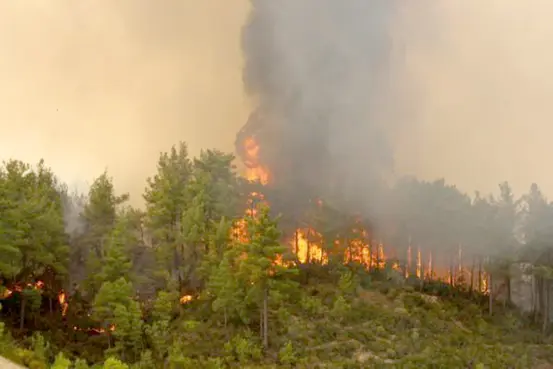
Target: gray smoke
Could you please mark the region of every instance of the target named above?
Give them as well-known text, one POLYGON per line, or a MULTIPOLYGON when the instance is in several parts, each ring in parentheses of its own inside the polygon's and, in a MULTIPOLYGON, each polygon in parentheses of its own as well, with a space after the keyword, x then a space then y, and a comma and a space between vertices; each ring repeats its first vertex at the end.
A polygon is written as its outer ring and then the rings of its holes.
POLYGON ((552 131, 553 105, 548 103, 553 95, 553 74, 549 73, 553 54, 546 46, 553 38, 553 26, 546 16, 553 10, 553 3, 541 0, 442 1, 366 0, 251 0, 252 8, 249 21, 243 30, 243 48, 246 60, 244 79, 248 93, 254 98, 256 108, 236 141, 239 148, 244 136, 255 134, 260 143, 262 160, 273 172, 275 183, 303 189, 310 195, 317 195, 339 185, 339 191, 357 204, 361 201, 371 202, 370 195, 383 181, 407 174, 430 180, 444 177, 468 193, 476 189, 486 193, 497 190, 498 183, 506 179, 520 195, 535 180, 549 193, 553 187, 553 179, 543 158, 553 154, 550 138, 552 131))
POLYGON ((390 27, 400 2, 387 0, 368 1, 364 0, 337 1, 333 0, 285 0, 281 1, 253 0, 251 17, 243 30, 243 48, 246 59, 244 79, 247 92, 257 99, 258 105, 237 140, 238 148, 245 136, 254 135, 261 146, 261 161, 270 168, 276 185, 290 185, 293 191, 303 197, 331 195, 355 204, 359 208, 359 201, 372 202, 379 186, 393 174, 394 160, 392 143, 394 134, 405 124, 395 78, 393 58, 396 53, 390 27))

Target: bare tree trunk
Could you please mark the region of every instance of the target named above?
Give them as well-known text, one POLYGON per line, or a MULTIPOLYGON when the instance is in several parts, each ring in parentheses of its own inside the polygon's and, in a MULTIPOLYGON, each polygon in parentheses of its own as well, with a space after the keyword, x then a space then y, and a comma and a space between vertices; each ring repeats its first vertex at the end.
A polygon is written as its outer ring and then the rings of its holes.
POLYGON ((531 301, 532 305, 531 307, 532 317, 535 322, 535 318, 537 311, 536 305, 537 307, 536 299, 536 295, 535 291, 536 287, 536 279, 534 275, 532 275, 531 278, 531 301))
POLYGON ((478 279, 478 292, 481 293, 482 293, 482 260, 483 259, 479 258, 479 262, 478 279))
POLYGON ((489 315, 492 316, 493 310, 493 282, 492 275, 493 274, 489 273, 488 282, 489 304, 489 315))
POLYGON ((20 330, 23 330, 24 326, 25 319, 26 301, 26 299, 24 295, 24 291, 23 290, 20 294, 21 298, 20 315, 20 330))
POLYGON ((455 285, 455 280, 454 275, 455 271, 454 264, 453 260, 450 260, 449 272, 450 280, 450 285, 453 286, 455 285))
POLYGON ((544 286, 545 282, 543 277, 540 276, 539 281, 539 293, 538 297, 539 301, 538 303, 539 307, 539 313, 543 314, 541 315, 545 314, 545 306, 544 293, 545 289, 544 286))
POLYGON ((475 262, 473 257, 472 266, 471 264, 470 279, 470 292, 472 296, 474 289, 474 280, 475 262))
POLYGON ((549 281, 544 279, 542 283, 543 283, 543 308, 542 312, 543 320, 543 324, 542 329, 544 335, 545 333, 546 335, 548 326, 549 320, 549 281))

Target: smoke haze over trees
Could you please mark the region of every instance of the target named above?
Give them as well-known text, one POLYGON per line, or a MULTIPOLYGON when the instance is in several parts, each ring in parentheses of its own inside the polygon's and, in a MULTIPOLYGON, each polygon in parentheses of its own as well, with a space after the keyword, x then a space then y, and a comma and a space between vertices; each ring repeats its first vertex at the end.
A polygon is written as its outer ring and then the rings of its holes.
MULTIPOLYGON (((394 104, 369 116, 391 115, 403 130, 393 131, 388 145, 394 152, 395 172, 433 179, 443 176, 466 191, 494 192, 498 181, 509 180, 517 193, 523 193, 533 180, 541 184, 546 193, 553 192, 553 178, 541 158, 551 155, 549 116, 553 115, 548 99, 551 84, 548 69, 552 55, 544 45, 553 37, 553 29, 546 16, 553 5, 541 0, 470 1, 441 2, 373 1, 370 13, 360 1, 334 2, 282 2, 281 8, 269 9, 271 2, 235 0, 232 7, 217 1, 167 1, 163 7, 144 1, 57 2, 45 8, 39 0, 2 2, 0 6, 0 77, 4 82, 0 88, 0 123, 6 132, 1 145, 3 157, 18 157, 35 163, 42 156, 68 181, 89 181, 107 166, 123 189, 138 198, 157 152, 174 143, 174 136, 191 137, 190 148, 193 153, 209 145, 230 151, 236 133, 259 104, 245 101, 241 76, 243 63, 241 33, 253 5, 259 9, 252 18, 263 16, 276 38, 263 33, 256 37, 268 39, 268 48, 278 42, 279 48, 271 51, 276 69, 287 81, 295 77, 283 72, 304 71, 314 56, 304 58, 310 50, 327 58, 303 76, 297 76, 297 83, 313 82, 313 76, 325 70, 341 71, 337 58, 350 67, 338 89, 348 88, 357 101, 374 93, 375 86, 387 87, 378 100, 394 104), (367 68, 357 72, 359 84, 351 80, 365 60, 376 66, 382 75, 367 68), (278 61, 292 60, 286 50, 304 56, 290 66, 278 61), (385 53, 372 59, 369 44, 385 53), (358 39, 370 29, 376 32, 367 39, 358 39), (348 18, 358 6, 360 12, 348 18), (520 149, 525 142, 533 144, 520 149)), ((352 158, 332 142, 333 151, 352 158)), ((332 74, 318 84, 337 79, 332 74)), ((347 132, 347 138, 356 141, 353 132, 347 132)), ((388 134, 390 123, 381 123, 388 134)), ((346 125, 362 124, 347 120, 346 125)))
MULTIPOLYGON (((48 7, 38 1, 0 3, 0 92, 1 156, 16 158, 0 166, 0 349, 8 347, 18 361, 39 369, 54 361, 54 352, 109 367, 155 368, 157 364, 175 367, 243 367, 250 364, 327 364, 335 353, 343 365, 383 361, 416 366, 426 360, 445 367, 516 364, 535 342, 551 343, 553 268, 553 205, 546 195, 553 192, 553 178, 545 159, 553 150, 550 144, 553 87, 547 43, 553 39, 549 2, 511 0, 454 2, 382 0, 264 0, 238 1, 234 7, 220 1, 167 1, 163 6, 147 1, 60 2, 48 7), (266 168, 270 176, 268 185, 246 181, 236 167, 244 165, 229 152, 233 150, 240 156, 258 154, 252 165, 266 168), (74 193, 63 183, 96 178, 85 191, 74 193), (430 338, 449 330, 455 332, 441 341, 430 338), (332 350, 337 340, 347 348, 332 350)), ((54 365, 67 366, 65 357, 59 354, 54 365)))

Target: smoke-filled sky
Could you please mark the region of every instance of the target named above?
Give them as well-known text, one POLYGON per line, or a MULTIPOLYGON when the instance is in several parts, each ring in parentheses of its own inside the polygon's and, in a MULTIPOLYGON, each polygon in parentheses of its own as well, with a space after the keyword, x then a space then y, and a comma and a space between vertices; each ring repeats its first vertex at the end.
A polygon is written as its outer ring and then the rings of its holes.
POLYGON ((129 191, 138 199, 145 185, 145 178, 154 172, 159 151, 166 151, 180 140, 187 141, 193 154, 202 148, 218 147, 229 151, 233 149, 234 136, 247 117, 246 102, 241 88, 242 58, 240 47, 240 30, 247 16, 248 1, 233 0, 233 6, 222 0, 54 0, 0 0, 0 158, 5 159, 11 157, 33 162, 42 157, 69 183, 85 181, 89 183, 107 167, 120 191, 129 191))
POLYGON ((260 95, 259 85, 254 90, 246 72, 252 98, 272 98, 271 107, 295 100, 295 109, 312 118, 311 123, 326 122, 325 129, 316 129, 318 136, 329 132, 331 159, 344 165, 344 171, 363 165, 389 168, 389 157, 395 158, 395 171, 431 178, 444 176, 465 190, 495 191, 497 182, 508 179, 520 193, 534 180, 542 185, 546 193, 553 194, 553 178, 547 160, 553 153, 550 137, 553 132, 553 75, 550 71, 553 58, 548 46, 553 39, 553 25, 548 19, 553 3, 545 0, 461 0, 441 1, 343 0, 252 0, 258 8, 252 19, 263 22, 263 33, 255 35, 259 47, 242 49, 242 30, 250 9, 248 0, 162 0, 56 0, 0 0, 0 156, 35 161, 42 156, 67 182, 89 181, 107 167, 121 191, 129 191, 136 197, 143 190, 145 177, 153 173, 158 151, 164 151, 181 139, 188 142, 193 153, 210 146, 232 151, 235 132, 244 124, 252 107, 247 105, 242 78, 243 58, 263 58, 261 76, 278 82, 277 95, 260 95), (363 140, 372 144, 370 149, 363 148, 363 140))
POLYGON ((301 185, 308 182, 316 187, 338 178, 340 187, 382 177, 390 178, 390 173, 413 174, 426 178, 445 177, 465 190, 496 191, 499 181, 509 180, 519 192, 527 189, 532 181, 538 181, 550 194, 553 189, 553 177, 548 170, 547 157, 553 153, 549 138, 553 130, 549 122, 553 116, 553 73, 549 72, 553 54, 546 47, 553 38, 553 26, 547 16, 553 8, 550 2, 509 0, 472 1, 310 0, 254 0, 254 13, 244 35, 246 62, 246 84, 250 93, 259 98, 259 110, 265 117, 252 119, 265 126, 260 134, 261 148, 271 146, 265 152, 270 167, 286 162, 280 173, 290 172, 296 178, 305 172, 301 185), (279 134, 289 138, 273 141, 279 134))

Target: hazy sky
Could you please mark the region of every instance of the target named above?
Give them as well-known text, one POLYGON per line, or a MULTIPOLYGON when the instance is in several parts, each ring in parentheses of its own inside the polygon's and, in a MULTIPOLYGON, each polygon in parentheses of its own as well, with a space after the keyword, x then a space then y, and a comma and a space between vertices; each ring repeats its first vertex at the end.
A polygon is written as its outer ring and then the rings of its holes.
MULTIPOLYGON (((136 195, 142 192, 146 177, 153 172, 159 151, 164 151, 180 140, 187 141, 193 153, 210 146, 232 151, 236 132, 246 120, 249 110, 243 93, 240 31, 248 12, 248 0, 54 0, 0 0, 0 156, 4 159, 11 157, 33 162, 42 157, 68 182, 89 181, 107 167, 115 178, 118 188, 136 195)), ((396 73, 406 78, 403 93, 407 94, 413 122, 411 129, 400 133, 395 146, 399 172, 418 174, 428 178, 441 176, 469 191, 477 188, 494 191, 499 180, 510 180, 517 190, 524 190, 535 180, 553 197, 553 176, 548 159, 553 156, 552 136, 553 132, 553 53, 549 50, 553 35, 553 24, 549 19, 553 6, 551 0, 450 0, 446 1, 406 1, 392 28, 396 41, 396 73)))
POLYGON ((397 145, 401 150, 399 171, 408 171, 428 177, 445 176, 448 181, 459 184, 463 189, 470 191, 476 188, 495 191, 497 182, 508 179, 519 192, 528 190, 531 182, 536 181, 549 195, 553 197, 553 173, 550 168, 549 160, 553 155, 552 137, 553 133, 553 53, 548 45, 553 41, 553 25, 548 16, 553 10, 553 2, 545 0, 463 0, 443 1, 406 1, 402 14, 398 16, 396 27, 399 53, 403 53, 405 67, 403 72, 407 81, 413 131, 405 132, 404 145, 397 145))
POLYGON ((140 194, 145 185, 145 178, 153 172, 160 151, 166 151, 180 140, 188 142, 194 154, 201 148, 218 147, 229 151, 233 149, 234 135, 248 116, 241 82, 242 60, 240 48, 240 29, 247 15, 248 0, 232 0, 233 6, 223 6, 224 0, 165 0, 161 2, 148 0, 0 0, 0 155, 1 159, 14 158, 35 162, 41 157, 68 182, 90 181, 107 167, 114 177, 119 190, 140 194))

